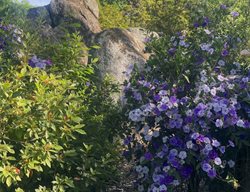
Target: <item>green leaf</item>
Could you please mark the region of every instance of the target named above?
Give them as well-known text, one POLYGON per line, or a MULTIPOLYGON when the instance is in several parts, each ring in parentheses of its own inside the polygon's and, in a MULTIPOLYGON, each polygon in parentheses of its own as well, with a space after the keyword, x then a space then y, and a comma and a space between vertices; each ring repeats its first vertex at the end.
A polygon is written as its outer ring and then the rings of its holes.
POLYGON ((76 123, 80 123, 82 120, 82 118, 75 116, 77 117, 73 117, 71 118, 73 122, 74 121, 76 123))
POLYGON ((13 178, 9 177, 6 179, 6 183, 8 187, 10 187, 12 183, 12 179, 13 178))
POLYGON ((80 129, 76 129, 75 131, 83 135, 86 135, 86 132, 84 130, 80 129))
POLYGON ((91 48, 96 49, 100 49, 101 47, 97 45, 93 45, 95 46, 91 46, 91 48))
POLYGON ((185 78, 188 83, 190 83, 190 81, 188 77, 184 74, 182 74, 184 78, 185 78))
POLYGON ((98 62, 100 60, 97 58, 95 58, 91 60, 91 64, 92 62, 93 64, 98 62))
POLYGON ((20 188, 15 189, 15 192, 24 192, 24 190, 20 188))

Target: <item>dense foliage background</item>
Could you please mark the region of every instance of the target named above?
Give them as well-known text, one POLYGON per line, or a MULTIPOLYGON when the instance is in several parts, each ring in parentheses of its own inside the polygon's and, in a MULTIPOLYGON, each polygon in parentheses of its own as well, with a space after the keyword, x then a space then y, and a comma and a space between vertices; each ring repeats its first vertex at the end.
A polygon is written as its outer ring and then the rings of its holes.
POLYGON ((119 92, 119 87, 110 77, 100 80, 96 74, 95 69, 98 63, 98 58, 92 58, 87 66, 81 65, 81 60, 88 49, 79 33, 65 33, 60 41, 52 42, 41 37, 38 30, 40 26, 33 26, 26 18, 27 9, 31 6, 26 2, 19 3, 11 0, 1 0, 0 5, 0 168, 0 191, 37 191, 107 191, 108 186, 119 182, 119 175, 118 165, 122 163, 121 150, 125 157, 137 165, 131 169, 137 177, 135 184, 135 191, 165 192, 179 189, 197 192, 202 189, 213 192, 247 190, 247 182, 249 178, 249 110, 250 106, 249 95, 249 59, 241 56, 240 51, 249 47, 250 24, 249 0, 231 0, 227 1, 217 0, 98 0, 101 14, 100 21, 103 29, 114 28, 142 27, 158 33, 159 38, 147 38, 147 51, 152 54, 143 72, 138 71, 136 65, 130 80, 124 83, 127 103, 123 108, 114 102, 112 95, 119 92), (125 138, 122 146, 121 137, 125 138))

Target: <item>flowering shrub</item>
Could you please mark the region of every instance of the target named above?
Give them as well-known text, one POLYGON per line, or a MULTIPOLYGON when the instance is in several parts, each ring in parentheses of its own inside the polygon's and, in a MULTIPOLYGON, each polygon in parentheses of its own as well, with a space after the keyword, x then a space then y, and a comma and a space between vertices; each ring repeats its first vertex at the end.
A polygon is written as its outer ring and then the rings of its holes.
MULTIPOLYGON (((250 111, 249 88, 250 72, 245 68, 250 66, 239 55, 240 49, 246 42, 243 35, 239 32, 242 28, 235 30, 235 27, 243 26, 244 19, 239 12, 232 10, 224 4, 215 9, 218 13, 210 17, 202 15, 196 15, 194 23, 189 30, 183 31, 172 37, 163 37, 150 43, 149 46, 154 55, 148 62, 143 73, 135 71, 130 81, 125 83, 125 88, 127 104, 127 112, 131 134, 125 138, 124 143, 127 149, 124 153, 126 157, 135 159, 137 165, 133 168, 137 175, 136 188, 140 191, 158 192, 175 191, 183 187, 188 186, 189 191, 196 192, 200 191, 199 187, 202 183, 209 187, 209 191, 216 191, 220 189, 208 184, 212 182, 223 181, 234 184, 233 187, 238 187, 234 168, 237 164, 237 151, 244 146, 249 146, 250 111), (213 18, 219 18, 228 20, 229 24, 219 28, 213 18)), ((228 191, 234 190, 229 186, 225 186, 228 191)))

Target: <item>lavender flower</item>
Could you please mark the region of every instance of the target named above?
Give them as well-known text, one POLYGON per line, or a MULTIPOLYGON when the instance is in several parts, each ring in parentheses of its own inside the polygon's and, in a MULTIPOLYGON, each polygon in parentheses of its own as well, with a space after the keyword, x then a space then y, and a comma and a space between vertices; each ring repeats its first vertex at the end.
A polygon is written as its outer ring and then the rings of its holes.
POLYGON ((239 13, 237 11, 233 11, 229 14, 231 14, 231 16, 235 18, 239 16, 239 13))

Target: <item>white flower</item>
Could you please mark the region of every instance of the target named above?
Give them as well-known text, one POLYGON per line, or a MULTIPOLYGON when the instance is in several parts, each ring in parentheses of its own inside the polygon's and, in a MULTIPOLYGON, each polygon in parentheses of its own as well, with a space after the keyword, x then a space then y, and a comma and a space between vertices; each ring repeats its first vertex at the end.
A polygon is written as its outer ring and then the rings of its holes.
POLYGON ((212 55, 214 53, 214 49, 213 48, 209 48, 207 51, 212 55))
POLYGON ((181 185, 179 184, 181 183, 177 180, 175 180, 171 183, 175 186, 181 185))
POLYGON ((242 81, 245 83, 246 83, 250 80, 249 79, 248 77, 244 77, 243 79, 242 77, 242 81))
POLYGON ((218 157, 217 156, 214 160, 214 163, 217 165, 221 165, 222 162, 220 158, 218 157))
POLYGON ((219 76, 217 77, 219 81, 223 81, 227 79, 225 78, 221 75, 217 75, 219 76))
POLYGON ((204 139, 204 143, 209 144, 211 143, 210 139, 208 137, 204 137, 203 141, 204 139))
POLYGON ((220 142, 218 142, 218 141, 213 139, 212 141, 212 145, 215 147, 219 147, 220 146, 220 142))
POLYGON ((167 189, 166 185, 162 184, 164 185, 160 185, 159 189, 161 190, 159 191, 166 191, 167 189))
POLYGON ((153 192, 160 192, 160 189, 156 187, 154 187, 152 191, 153 192))
POLYGON ((202 82, 206 83, 208 81, 207 77, 203 76, 202 75, 201 80, 202 82))
POLYGON ((239 127, 246 127, 244 125, 244 121, 240 119, 241 120, 238 120, 236 125, 239 127))
POLYGON ((208 51, 210 49, 211 45, 212 44, 206 44, 204 43, 200 45, 201 49, 204 51, 208 51))
POLYGON ((136 109, 131 111, 130 110, 129 117, 130 119, 135 122, 138 122, 142 120, 141 115, 142 115, 142 111, 140 109, 136 109))
POLYGON ((215 96, 216 94, 216 88, 212 88, 210 92, 211 94, 211 95, 215 96))
POLYGON ((218 63, 218 65, 223 66, 225 66, 225 61, 221 60, 219 60, 218 63))
POLYGON ((232 90, 234 88, 234 84, 228 84, 228 88, 232 90))
POLYGON ((185 159, 187 157, 187 153, 184 151, 180 151, 178 155, 179 158, 181 159, 185 159))
POLYGON ((206 75, 206 71, 204 70, 203 69, 200 73, 201 76, 205 76, 206 75))
POLYGON ((142 173, 142 167, 143 166, 140 165, 136 166, 135 170, 136 168, 136 172, 140 173, 141 171, 142 173))
POLYGON ((164 168, 163 166, 163 171, 166 172, 168 172, 170 170, 170 166, 165 166, 164 168))
POLYGON ((204 30, 206 34, 210 35, 211 33, 212 32, 207 29, 204 30))
POLYGON ((188 149, 192 149, 194 144, 193 143, 192 141, 188 141, 187 143, 186 141, 186 145, 188 149))
POLYGON ((167 95, 167 91, 165 90, 160 90, 159 93, 160 96, 166 96, 167 95))
POLYGON ((209 93, 210 91, 210 89, 208 85, 204 84, 203 86, 203 90, 205 93, 209 93))
POLYGON ((224 124, 222 120, 221 119, 217 119, 215 123, 216 127, 223 127, 223 123, 224 124))
POLYGON ((161 100, 162 103, 166 103, 169 102, 169 97, 165 96, 163 96, 161 100))
POLYGON ((175 36, 172 36, 170 40, 170 41, 174 41, 175 40, 175 36))
POLYGON ((168 139, 168 137, 166 136, 162 138, 163 143, 166 143, 168 139))
POLYGON ((193 111, 192 110, 188 110, 187 112, 186 110, 186 115, 188 116, 192 116, 193 115, 193 111))

